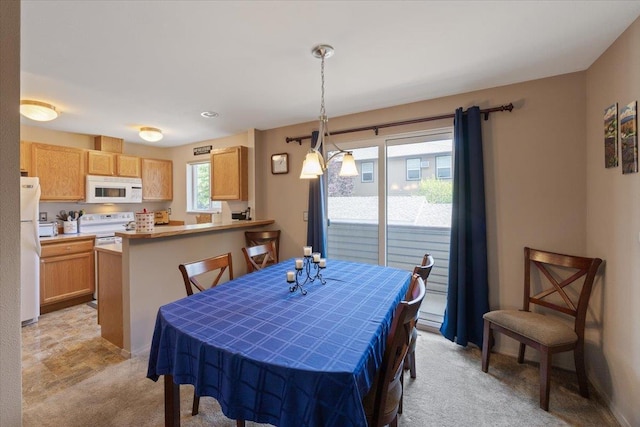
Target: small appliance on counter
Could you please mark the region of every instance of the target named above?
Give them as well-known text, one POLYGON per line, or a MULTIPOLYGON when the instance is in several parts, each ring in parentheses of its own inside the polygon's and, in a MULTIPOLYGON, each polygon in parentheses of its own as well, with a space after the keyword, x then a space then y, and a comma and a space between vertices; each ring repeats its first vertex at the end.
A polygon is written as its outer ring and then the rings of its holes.
POLYGON ((232 212, 232 220, 249 220, 251 219, 250 214, 250 207, 248 207, 247 210, 239 212, 232 212))
POLYGON ((155 225, 164 225, 169 224, 169 214, 167 210, 161 210, 159 211, 155 211, 154 214, 154 221, 155 225))
POLYGON ((38 225, 38 233, 39 237, 52 237, 57 235, 58 233, 58 228, 56 223, 54 222, 39 222, 38 225))

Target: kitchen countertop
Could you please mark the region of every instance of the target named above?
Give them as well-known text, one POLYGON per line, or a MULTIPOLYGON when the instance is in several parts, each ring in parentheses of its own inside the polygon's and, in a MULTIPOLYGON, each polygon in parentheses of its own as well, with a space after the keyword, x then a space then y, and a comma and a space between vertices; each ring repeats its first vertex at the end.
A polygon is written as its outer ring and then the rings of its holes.
POLYGON ((59 234, 55 236, 45 237, 40 237, 40 243, 43 244, 58 242, 65 241, 84 240, 89 239, 95 239, 96 235, 88 233, 74 233, 70 234, 59 234))
POLYGON ((104 252, 116 254, 121 254, 122 252, 122 244, 120 243, 112 243, 114 244, 110 244, 95 246, 94 249, 97 252, 104 252))
POLYGON ((215 231, 253 227, 273 224, 275 220, 240 220, 234 221, 230 221, 217 224, 211 223, 198 224, 174 226, 168 226, 154 227, 154 231, 148 232, 127 231, 121 232, 116 232, 115 235, 126 239, 148 239, 168 237, 215 231))

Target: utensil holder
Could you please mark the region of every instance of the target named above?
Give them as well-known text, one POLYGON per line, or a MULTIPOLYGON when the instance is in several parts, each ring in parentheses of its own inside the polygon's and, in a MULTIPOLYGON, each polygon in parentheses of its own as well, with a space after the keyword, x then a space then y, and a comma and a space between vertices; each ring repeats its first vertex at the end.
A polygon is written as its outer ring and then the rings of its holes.
POLYGON ((77 221, 64 221, 63 224, 63 233, 66 234, 77 234, 78 230, 77 221))

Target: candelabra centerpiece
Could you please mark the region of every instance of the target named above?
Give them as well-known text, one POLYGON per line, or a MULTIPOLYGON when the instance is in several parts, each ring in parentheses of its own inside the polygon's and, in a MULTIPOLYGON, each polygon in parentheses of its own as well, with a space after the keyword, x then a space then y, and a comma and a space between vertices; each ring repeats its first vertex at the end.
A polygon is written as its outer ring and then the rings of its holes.
POLYGON ((303 258, 299 258, 295 259, 295 271, 287 271, 287 282, 291 284, 289 288, 290 292, 294 292, 298 289, 305 296, 307 292, 304 286, 309 283, 313 283, 317 278, 323 286, 327 282, 322 276, 322 272, 326 267, 326 258, 321 258, 321 254, 317 252, 314 253, 311 246, 305 246, 303 249, 303 258))

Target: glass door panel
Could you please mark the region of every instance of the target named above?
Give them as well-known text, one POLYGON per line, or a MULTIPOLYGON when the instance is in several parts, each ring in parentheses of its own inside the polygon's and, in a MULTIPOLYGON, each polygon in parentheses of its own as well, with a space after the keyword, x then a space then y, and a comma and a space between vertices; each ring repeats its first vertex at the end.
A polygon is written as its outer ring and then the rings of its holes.
MULTIPOLYGON (((371 146, 358 148, 347 148, 353 153, 360 176, 350 177, 340 177, 339 172, 342 162, 342 155, 338 154, 328 165, 327 176, 327 209, 329 222, 328 233, 328 256, 331 258, 375 264, 380 264, 379 235, 380 209, 378 167, 378 147, 371 146)), ((335 152, 328 151, 326 158, 330 158, 335 152)))

